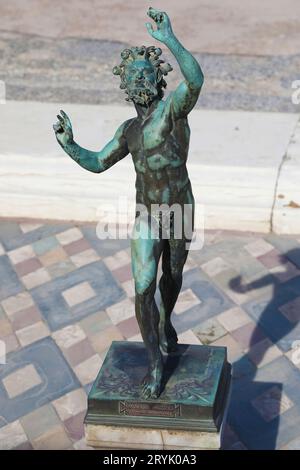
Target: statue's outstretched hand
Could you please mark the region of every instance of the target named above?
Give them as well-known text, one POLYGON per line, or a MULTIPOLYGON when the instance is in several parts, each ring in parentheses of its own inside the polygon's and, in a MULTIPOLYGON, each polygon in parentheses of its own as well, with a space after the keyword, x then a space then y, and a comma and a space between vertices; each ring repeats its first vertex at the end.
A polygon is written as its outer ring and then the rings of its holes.
POLYGON ((173 34, 170 20, 168 16, 165 12, 160 11, 151 7, 149 7, 147 14, 150 18, 154 20, 157 26, 155 31, 151 23, 146 23, 147 30, 152 37, 158 40, 164 44, 173 34))
POLYGON ((57 115, 58 121, 57 123, 53 125, 53 128, 55 132, 56 137, 59 143, 64 146, 73 142, 73 136, 72 125, 70 120, 66 113, 62 110, 60 111, 61 115, 57 115))

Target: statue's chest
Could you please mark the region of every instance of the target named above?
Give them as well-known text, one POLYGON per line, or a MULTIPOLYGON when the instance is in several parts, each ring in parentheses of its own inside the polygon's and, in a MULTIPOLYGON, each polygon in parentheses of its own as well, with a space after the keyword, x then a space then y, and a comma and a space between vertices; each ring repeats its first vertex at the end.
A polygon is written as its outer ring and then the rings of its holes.
POLYGON ((130 153, 133 155, 142 151, 147 155, 150 155, 154 151, 164 144, 168 135, 171 132, 172 126, 170 117, 166 111, 164 106, 160 106, 144 121, 138 119, 133 122, 128 132, 127 139, 130 153))
POLYGON ((169 116, 162 110, 157 110, 151 117, 147 119, 141 127, 141 131, 143 140, 143 147, 145 151, 150 153, 164 144, 167 138, 170 133, 172 128, 170 116, 169 116))
POLYGON ((163 109, 156 109, 152 115, 144 121, 137 120, 133 122, 128 133, 127 138, 130 153, 132 154, 133 160, 137 171, 144 173, 148 170, 160 170, 170 163, 164 154, 165 144, 172 129, 172 126, 170 116, 167 116, 163 109))

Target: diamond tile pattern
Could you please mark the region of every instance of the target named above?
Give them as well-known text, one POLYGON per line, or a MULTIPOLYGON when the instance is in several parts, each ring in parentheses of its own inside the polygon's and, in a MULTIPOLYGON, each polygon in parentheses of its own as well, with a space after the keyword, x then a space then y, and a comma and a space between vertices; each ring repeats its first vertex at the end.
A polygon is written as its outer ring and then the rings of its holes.
MULTIPOLYGON (((134 313, 134 285, 131 272, 129 240, 101 240, 97 238, 95 225, 53 224, 36 221, 23 223, 0 221, 0 338, 5 344, 7 353, 6 364, 0 365, 0 449, 88 449, 84 442, 83 425, 87 394, 112 341, 117 340, 141 340, 140 333, 134 313)), ((218 231, 207 231, 203 248, 190 254, 184 270, 183 286, 173 319, 181 343, 227 345, 229 359, 233 364, 233 378, 232 393, 222 448, 235 450, 254 449, 300 449, 300 354, 294 353, 300 337, 300 265, 300 237, 282 237, 271 235, 242 234, 218 231)))

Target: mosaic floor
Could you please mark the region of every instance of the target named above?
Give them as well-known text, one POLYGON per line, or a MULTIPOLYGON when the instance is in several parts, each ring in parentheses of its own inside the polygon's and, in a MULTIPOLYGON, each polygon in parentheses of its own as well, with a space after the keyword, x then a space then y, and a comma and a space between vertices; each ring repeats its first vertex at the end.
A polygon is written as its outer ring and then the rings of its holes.
MULTIPOLYGON (((98 240, 94 225, 18 223, 1 220, 0 225, 0 347, 7 352, 6 363, 0 366, 0 449, 86 449, 83 434, 83 420, 88 392, 112 340, 141 340, 134 314, 134 292, 130 264, 129 240, 98 240)), ((227 345, 234 375, 231 401, 223 445, 223 449, 300 449, 300 349, 300 286, 300 238, 210 231, 205 235, 205 244, 202 250, 191 252, 185 268, 183 288, 173 316, 180 342, 185 343, 227 345)))

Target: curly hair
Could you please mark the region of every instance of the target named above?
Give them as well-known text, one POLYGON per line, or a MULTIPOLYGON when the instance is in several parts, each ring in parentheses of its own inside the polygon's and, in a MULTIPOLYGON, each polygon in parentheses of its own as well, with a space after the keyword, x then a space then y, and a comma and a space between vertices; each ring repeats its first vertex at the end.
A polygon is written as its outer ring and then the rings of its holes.
MULTIPOLYGON (((173 70, 172 66, 170 64, 159 58, 162 53, 161 49, 154 46, 143 46, 139 47, 133 47, 124 49, 121 53, 122 62, 117 66, 114 67, 112 71, 114 75, 120 75, 121 81, 120 88, 125 89, 125 93, 127 93, 126 89, 125 68, 134 61, 141 60, 149 61, 156 71, 156 75, 158 95, 160 99, 164 96, 163 88, 167 88, 167 84, 163 77, 173 70)), ((127 97, 126 100, 131 102, 131 98, 127 97)))

